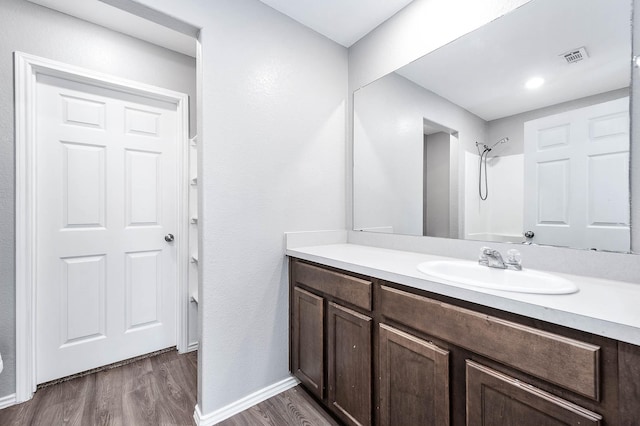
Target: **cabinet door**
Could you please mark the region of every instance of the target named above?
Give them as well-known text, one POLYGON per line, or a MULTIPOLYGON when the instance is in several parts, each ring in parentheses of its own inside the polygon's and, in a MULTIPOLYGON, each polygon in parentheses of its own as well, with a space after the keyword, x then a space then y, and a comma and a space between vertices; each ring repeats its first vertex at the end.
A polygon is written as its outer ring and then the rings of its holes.
POLYGON ((379 330, 380 422, 381 426, 407 425, 440 426, 449 426, 449 352, 409 334, 380 323, 379 330))
POLYGON ((371 425, 371 419, 371 318, 333 303, 329 303, 328 312, 328 403, 337 415, 348 425, 371 425))
POLYGON ((294 286, 293 294, 292 337, 292 370, 295 375, 307 388, 311 392, 321 399, 323 398, 324 384, 323 378, 324 374, 323 318, 324 314, 323 298, 294 286))
POLYGON ((501 426, 508 425, 531 426, 600 425, 602 420, 601 416, 516 379, 471 361, 467 360, 466 364, 467 390, 467 426, 501 426))

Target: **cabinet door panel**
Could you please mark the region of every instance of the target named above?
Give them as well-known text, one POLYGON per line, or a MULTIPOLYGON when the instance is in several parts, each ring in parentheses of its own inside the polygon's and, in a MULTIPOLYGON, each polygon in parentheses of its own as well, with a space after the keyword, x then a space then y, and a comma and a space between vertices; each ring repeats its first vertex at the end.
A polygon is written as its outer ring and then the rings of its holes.
POLYGON ((380 385, 380 426, 408 425, 437 426, 449 426, 449 352, 421 339, 380 323, 379 333, 380 385))
POLYGON ((368 317, 333 303, 329 303, 328 312, 328 402, 337 415, 348 425, 371 425, 371 334, 372 320, 368 317))
POLYGON ((307 388, 311 392, 319 398, 323 398, 324 383, 323 334, 323 298, 298 288, 294 287, 292 327, 292 370, 295 375, 307 388))
POLYGON ((600 425, 603 418, 599 415, 518 380, 469 360, 466 364, 467 384, 467 426, 502 426, 506 425, 533 426, 600 425))

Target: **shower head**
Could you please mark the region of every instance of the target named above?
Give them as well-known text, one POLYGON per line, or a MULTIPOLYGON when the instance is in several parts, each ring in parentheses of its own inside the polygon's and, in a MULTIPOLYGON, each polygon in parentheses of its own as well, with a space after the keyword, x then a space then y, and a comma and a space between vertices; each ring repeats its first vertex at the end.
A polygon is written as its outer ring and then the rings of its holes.
POLYGON ((507 137, 505 137, 499 140, 489 148, 489 150, 493 149, 496 146, 502 143, 505 143, 509 141, 509 138, 507 137))

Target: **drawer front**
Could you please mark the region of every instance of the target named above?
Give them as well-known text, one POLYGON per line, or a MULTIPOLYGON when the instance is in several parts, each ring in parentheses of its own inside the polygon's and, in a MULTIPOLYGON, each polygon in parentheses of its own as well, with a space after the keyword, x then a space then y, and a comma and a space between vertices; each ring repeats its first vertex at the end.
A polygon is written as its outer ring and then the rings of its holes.
POLYGON ((467 426, 502 425, 535 426, 543 425, 550 426, 582 425, 587 426, 597 426, 602 424, 602 417, 598 414, 548 393, 528 384, 472 361, 466 360, 466 396, 467 426))
POLYGON ((372 300, 371 282, 311 265, 293 260, 293 277, 296 284, 300 284, 329 296, 331 296, 364 309, 371 310, 372 306, 372 300))
POLYGON ((388 287, 382 286, 380 294, 380 307, 382 315, 430 335, 444 340, 567 389, 595 400, 599 400, 599 365, 600 347, 483 314, 388 287))

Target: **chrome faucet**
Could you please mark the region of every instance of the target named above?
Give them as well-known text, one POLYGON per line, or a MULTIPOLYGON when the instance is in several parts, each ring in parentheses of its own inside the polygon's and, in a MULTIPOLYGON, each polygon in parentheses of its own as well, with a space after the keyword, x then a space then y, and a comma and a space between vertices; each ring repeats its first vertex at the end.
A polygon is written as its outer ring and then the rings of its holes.
POLYGON ((478 262, 481 265, 494 268, 503 269, 518 270, 518 271, 522 270, 520 255, 519 250, 512 249, 507 252, 507 260, 505 261, 499 251, 488 247, 482 247, 478 262))

